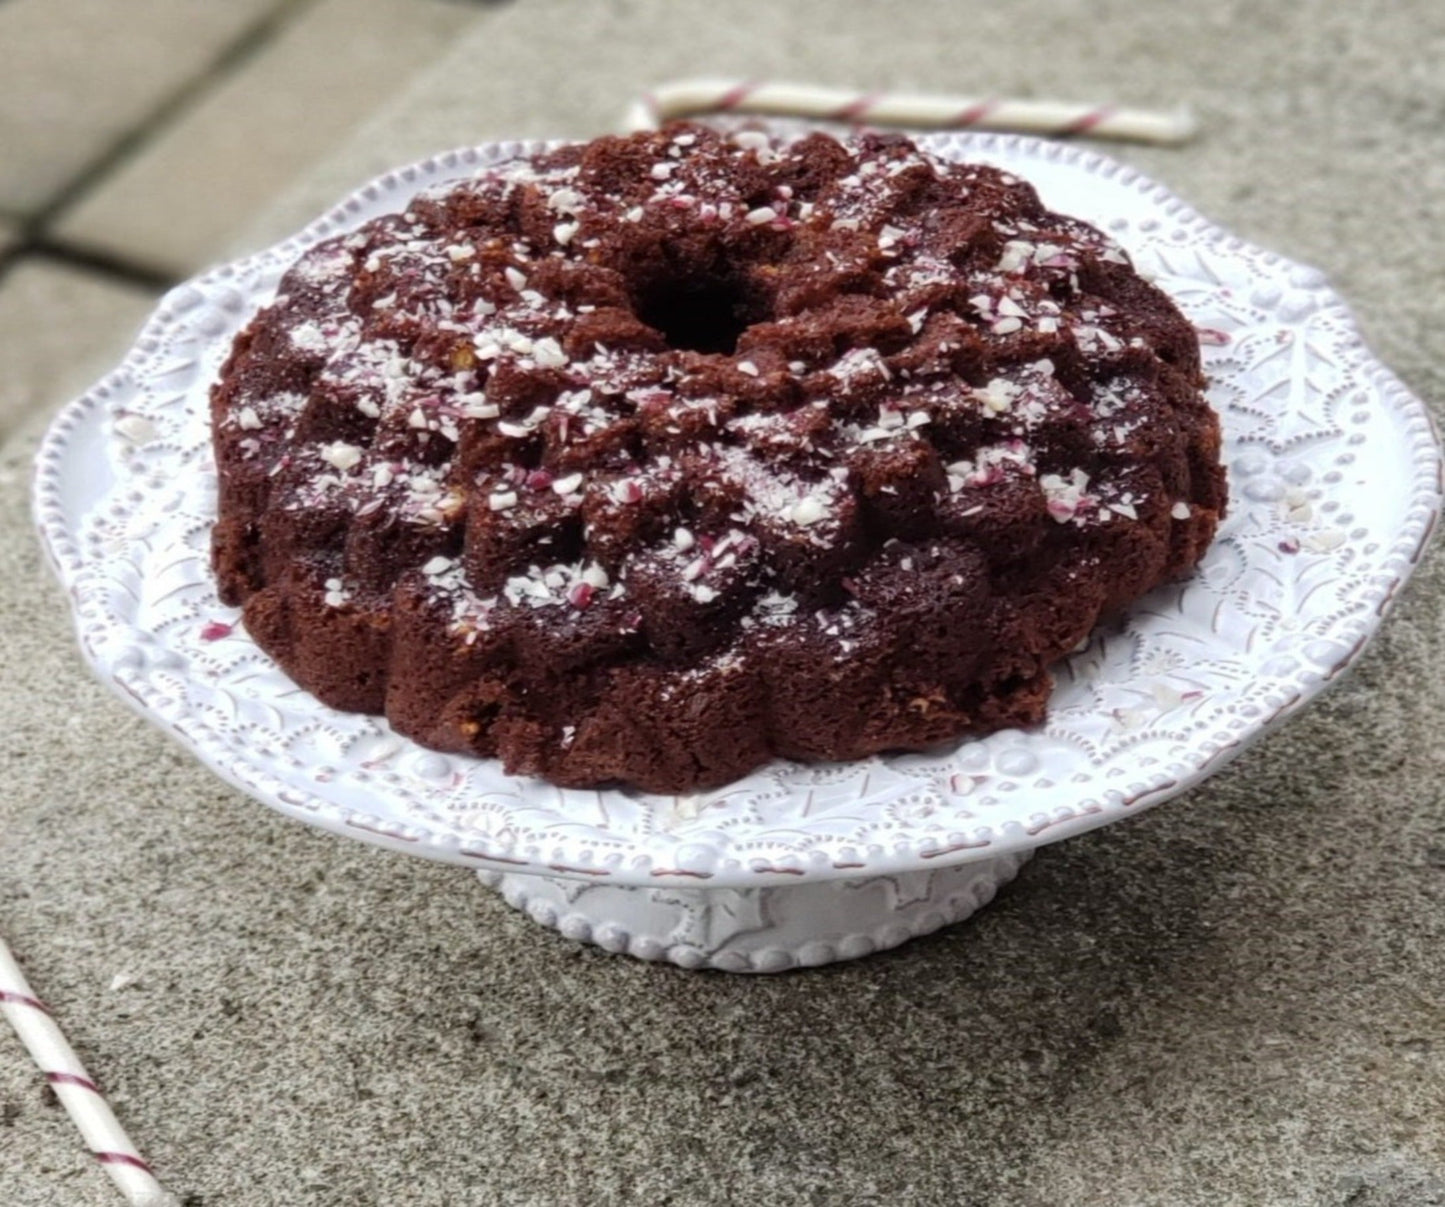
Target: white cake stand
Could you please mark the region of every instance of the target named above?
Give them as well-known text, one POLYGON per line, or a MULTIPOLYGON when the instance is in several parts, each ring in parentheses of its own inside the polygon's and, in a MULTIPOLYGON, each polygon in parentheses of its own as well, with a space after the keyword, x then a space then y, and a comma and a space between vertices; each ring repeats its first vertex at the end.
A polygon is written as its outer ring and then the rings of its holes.
POLYGON ((73 603, 81 646, 98 675, 233 784, 284 813, 335 832, 422 856, 472 867, 516 907, 573 939, 684 967, 769 972, 863 956, 968 917, 1013 876, 1034 847, 1120 819, 1191 787, 1305 704, 1355 660, 1415 565, 1440 508, 1440 450, 1424 407, 1364 350, 1343 306, 1316 272, 1241 243, 1135 172, 1092 152, 1030 139, 975 134, 927 136, 922 142, 948 158, 989 160, 1035 182, 1048 205, 1107 228, 1198 324, 1225 437, 1233 508, 1216 544, 1189 582, 1155 592, 1063 666, 1046 724, 932 752, 837 765, 773 764, 719 790, 682 797, 566 790, 503 773, 497 762, 434 754, 395 736, 382 721, 330 711, 300 691, 255 647, 216 596, 207 563, 215 493, 205 396, 231 341, 303 248, 403 204, 418 189, 536 150, 539 144, 503 143, 460 151, 385 175, 288 242, 171 291, 119 369, 59 414, 39 454, 34 502, 45 545, 73 603))

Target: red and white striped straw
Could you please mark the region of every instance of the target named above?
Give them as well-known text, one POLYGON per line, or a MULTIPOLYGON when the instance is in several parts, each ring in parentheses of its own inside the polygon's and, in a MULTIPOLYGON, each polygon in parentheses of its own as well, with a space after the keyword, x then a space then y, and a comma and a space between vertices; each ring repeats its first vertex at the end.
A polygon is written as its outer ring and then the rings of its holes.
POLYGON ((626 131, 654 129, 670 119, 714 113, 731 113, 794 117, 858 124, 944 129, 975 129, 1031 133, 1054 137, 1086 135, 1095 138, 1169 144, 1185 142, 1197 131, 1194 119, 1186 110, 1160 111, 1031 99, 976 98, 883 91, 873 92, 771 81, 699 79, 669 82, 644 95, 628 109, 624 122, 626 131))
POLYGON ((48 1008, 35 995, 5 942, 0 938, 0 1013, 4 1014, 85 1139, 89 1148, 132 1207, 178 1207, 179 1201, 161 1186, 122 1128, 95 1082, 91 1079, 53 1019, 48 1008))

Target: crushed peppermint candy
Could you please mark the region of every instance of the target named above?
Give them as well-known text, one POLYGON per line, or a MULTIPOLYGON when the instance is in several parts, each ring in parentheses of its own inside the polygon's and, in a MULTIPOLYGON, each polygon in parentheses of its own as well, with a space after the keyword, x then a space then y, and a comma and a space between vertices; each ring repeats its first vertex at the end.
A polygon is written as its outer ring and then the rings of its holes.
POLYGON ((488 614, 497 604, 505 603, 515 607, 537 608, 566 605, 579 610, 587 609, 606 593, 605 598, 611 600, 624 597, 625 589, 622 584, 611 584, 604 570, 594 562, 559 564, 546 567, 531 565, 522 573, 512 575, 506 581, 496 601, 484 609, 488 614))
POLYGON ((568 360, 557 340, 551 337, 545 337, 535 341, 532 347, 532 355, 535 362, 540 368, 557 368, 567 364, 568 360))
POLYGON ((1039 479, 1039 484, 1045 496, 1048 513, 1055 520, 1061 523, 1080 520, 1082 513, 1091 501, 1086 493, 1090 480, 1089 474, 1077 467, 1067 478, 1056 474, 1044 474, 1039 479))
POLYGON ((824 500, 815 495, 809 495, 795 505, 789 514, 789 518, 796 524, 805 527, 814 525, 828 516, 829 510, 824 500))
POLYGON ((359 446, 339 441, 323 446, 320 451, 321 458, 332 466, 344 472, 350 470, 360 463, 363 458, 363 450, 359 446))
POLYGON ((1016 383, 1003 378, 992 378, 982 390, 976 390, 975 394, 981 401, 985 410, 992 415, 999 415, 1009 411, 1021 392, 1021 387, 1016 383))
POLYGON ((330 351, 330 342, 325 331, 320 323, 313 320, 294 326, 290 331, 290 341, 300 350, 313 353, 324 353, 330 351))
POLYGON ((587 200, 582 193, 568 186, 563 186, 554 190, 548 195, 546 203, 549 209, 562 214, 573 215, 579 212, 584 206, 587 200))
POLYGON ((950 492, 956 494, 963 490, 991 486, 1003 481, 1011 473, 1034 474, 1033 450, 1021 440, 1012 440, 1002 443, 978 448, 973 457, 949 464, 946 469, 950 492))
POLYGON ((486 399, 485 394, 475 393, 458 397, 457 404, 461 415, 466 418, 475 419, 488 419, 497 418, 500 414, 500 409, 498 405, 486 399))
POLYGON ((553 480, 550 487, 555 493, 561 496, 566 496, 574 494, 580 491, 584 481, 584 475, 578 472, 553 480))

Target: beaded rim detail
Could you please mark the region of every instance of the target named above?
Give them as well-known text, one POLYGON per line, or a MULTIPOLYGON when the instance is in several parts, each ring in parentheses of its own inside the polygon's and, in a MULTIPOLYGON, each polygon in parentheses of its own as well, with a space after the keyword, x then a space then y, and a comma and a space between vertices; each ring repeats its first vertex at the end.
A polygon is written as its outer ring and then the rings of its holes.
POLYGON ((53 565, 72 598, 82 650, 102 679, 231 783, 284 813, 327 829, 426 857, 480 868, 649 886, 748 887, 941 867, 1028 849, 1105 824, 1186 791, 1305 705, 1356 660, 1420 558, 1441 506, 1441 451, 1425 407, 1365 350, 1345 307, 1316 272, 1249 245, 1208 222, 1158 184, 1113 160, 1081 148, 1016 136, 949 134, 920 137, 920 145, 946 158, 987 160, 1034 182, 1048 207, 1103 226, 1199 327, 1212 401, 1223 418, 1233 511, 1210 553, 1189 581, 1154 592, 1061 667, 1048 721, 1031 732, 1009 730, 932 752, 833 764, 774 763, 724 788, 682 797, 568 790, 502 773, 496 761, 438 755, 396 737, 377 719, 334 713, 300 692, 254 647, 216 599, 205 555, 215 496, 204 398, 231 338, 273 291, 282 272, 304 249, 403 203, 414 191, 558 144, 503 142, 448 153, 380 176, 291 239, 178 287, 166 296, 119 368, 59 413, 38 453, 34 511, 53 565))

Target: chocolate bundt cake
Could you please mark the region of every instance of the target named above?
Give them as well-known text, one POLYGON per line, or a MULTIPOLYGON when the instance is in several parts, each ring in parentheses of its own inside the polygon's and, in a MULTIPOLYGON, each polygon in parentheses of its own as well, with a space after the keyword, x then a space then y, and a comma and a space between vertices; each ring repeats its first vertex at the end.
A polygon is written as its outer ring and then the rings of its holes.
POLYGON ((222 599, 243 606, 248 632, 302 686, 335 708, 386 715, 396 730, 431 748, 500 757, 508 769, 576 787, 614 782, 667 793, 727 782, 773 757, 847 759, 1040 721, 1051 689, 1049 666, 1078 645, 1101 618, 1197 563, 1226 505, 1218 423, 1203 397, 1197 336, 1175 307, 1098 229, 1045 209, 1029 184, 989 166, 945 163, 902 137, 776 139, 686 126, 564 147, 419 194, 406 209, 312 248, 284 275, 277 298, 239 336, 211 396, 221 495, 212 551, 222 599))

